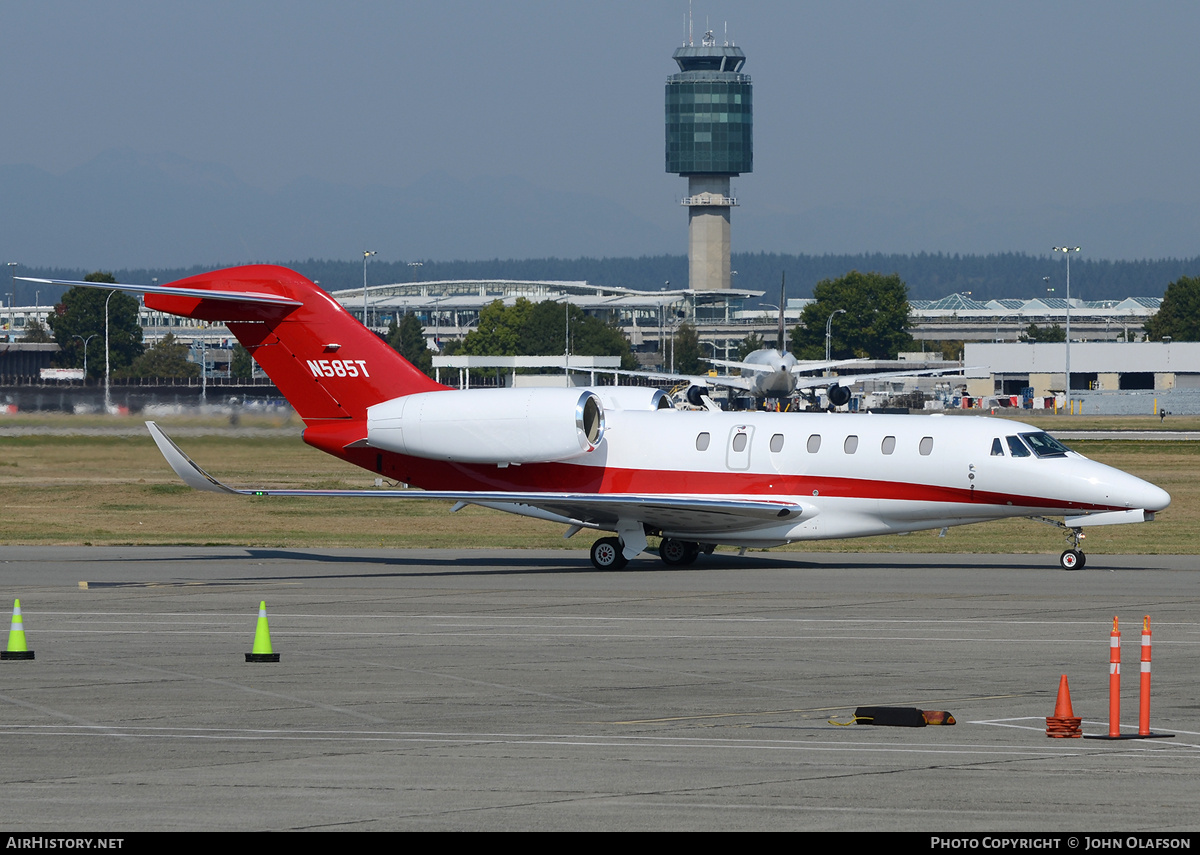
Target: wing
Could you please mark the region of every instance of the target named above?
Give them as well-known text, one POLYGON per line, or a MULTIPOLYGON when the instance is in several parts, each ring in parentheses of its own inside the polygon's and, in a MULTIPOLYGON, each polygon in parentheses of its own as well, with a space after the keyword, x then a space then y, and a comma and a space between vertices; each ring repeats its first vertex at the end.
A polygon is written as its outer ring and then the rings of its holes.
POLYGON ((833 385, 849 387, 865 381, 885 379, 899 379, 909 377, 942 375, 947 374, 958 374, 971 369, 964 369, 960 367, 953 368, 927 369, 908 371, 892 371, 867 374, 847 375, 832 377, 801 378, 797 385, 797 389, 810 389, 823 388, 833 385))
MULTIPOLYGON (((794 374, 801 374, 807 372, 824 370, 867 361, 863 359, 841 359, 843 360, 819 361, 799 361, 792 365, 789 370, 794 374)), ((718 359, 708 359, 707 361, 715 365, 719 365, 726 368, 739 369, 744 372, 765 373, 772 373, 776 370, 774 366, 767 364, 718 359)))
POLYGON ((620 520, 632 520, 657 530, 703 534, 743 531, 777 525, 783 522, 797 523, 816 515, 817 509, 809 505, 788 501, 768 501, 661 495, 565 493, 402 490, 310 490, 288 489, 234 489, 220 482, 202 469, 152 421, 146 423, 149 432, 170 466, 184 482, 195 489, 232 495, 445 500, 477 505, 580 527, 616 530, 620 520))
MULTIPOLYGON (((674 383, 686 383, 696 386, 722 386, 749 391, 753 389, 753 380, 749 377, 741 377, 729 375, 688 375, 659 372, 604 369, 601 373, 606 375, 614 373, 624 376, 642 377, 653 380, 659 380, 674 383)), ((579 369, 571 368, 572 371, 586 372, 592 369, 579 369)))

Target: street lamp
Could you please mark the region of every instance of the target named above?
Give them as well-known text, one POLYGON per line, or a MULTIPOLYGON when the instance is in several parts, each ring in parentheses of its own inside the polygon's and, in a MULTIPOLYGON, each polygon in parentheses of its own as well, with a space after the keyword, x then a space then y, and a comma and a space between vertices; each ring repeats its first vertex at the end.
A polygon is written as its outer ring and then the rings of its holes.
MULTIPOLYGON (((837 309, 829 315, 826 326, 825 341, 825 361, 828 362, 831 360, 831 326, 833 318, 837 315, 846 313, 845 309, 837 309)), ((828 375, 828 366, 826 369, 826 375, 828 375)))
POLYGON ((1066 333, 1065 346, 1066 394, 1066 405, 1069 413, 1071 410, 1070 344, 1071 340, 1070 317, 1070 259, 1071 253, 1080 251, 1082 247, 1054 246, 1052 251, 1065 253, 1067 262, 1066 281, 1066 333))
POLYGON ((109 300, 118 292, 112 289, 105 301, 105 399, 104 406, 106 415, 111 412, 110 375, 110 349, 109 326, 109 300))
POLYGON ((10 269, 10 280, 11 284, 9 332, 8 338, 9 342, 14 340, 15 324, 15 268, 20 263, 14 262, 8 262, 7 265, 10 269))
POLYGON ((84 344, 84 364, 83 368, 85 373, 84 379, 86 383, 87 375, 87 349, 91 339, 96 337, 99 333, 95 333, 85 338, 77 334, 71 336, 76 339, 80 339, 84 344))
POLYGON ((363 297, 363 325, 367 327, 368 321, 368 304, 367 281, 367 261, 369 257, 378 253, 375 251, 368 251, 364 250, 363 255, 364 259, 363 264, 363 286, 364 290, 363 297))

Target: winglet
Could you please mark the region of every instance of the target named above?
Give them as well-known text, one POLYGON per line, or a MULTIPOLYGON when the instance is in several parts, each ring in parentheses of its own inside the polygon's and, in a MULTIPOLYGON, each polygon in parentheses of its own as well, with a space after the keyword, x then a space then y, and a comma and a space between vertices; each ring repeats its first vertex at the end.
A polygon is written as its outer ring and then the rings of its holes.
POLYGON ((178 476, 189 486, 198 490, 238 495, 237 491, 226 486, 209 475, 194 462, 152 421, 147 421, 146 425, 151 436, 168 463, 178 476))

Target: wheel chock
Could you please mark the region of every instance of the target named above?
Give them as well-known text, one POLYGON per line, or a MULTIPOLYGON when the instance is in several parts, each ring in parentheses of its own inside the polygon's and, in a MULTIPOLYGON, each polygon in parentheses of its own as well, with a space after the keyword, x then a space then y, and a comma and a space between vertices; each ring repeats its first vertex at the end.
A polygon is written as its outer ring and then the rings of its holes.
POLYGON ((936 725, 954 725, 956 722, 952 714, 946 711, 924 711, 917 708, 887 707, 872 706, 857 708, 851 722, 838 722, 831 719, 829 723, 843 726, 853 724, 900 727, 922 727, 936 725))

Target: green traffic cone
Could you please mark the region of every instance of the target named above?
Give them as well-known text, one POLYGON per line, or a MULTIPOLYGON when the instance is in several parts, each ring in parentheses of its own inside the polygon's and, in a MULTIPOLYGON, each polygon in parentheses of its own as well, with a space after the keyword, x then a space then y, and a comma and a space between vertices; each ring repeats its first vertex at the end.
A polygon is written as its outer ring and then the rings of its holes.
POLYGON ((0 652, 0 660, 31 660, 35 658, 35 653, 27 648, 19 599, 14 601, 13 613, 8 642, 7 650, 0 652))
POLYGON ((268 621, 265 606, 265 601, 261 601, 252 653, 246 653, 246 662, 280 662, 280 654, 272 652, 268 621))

